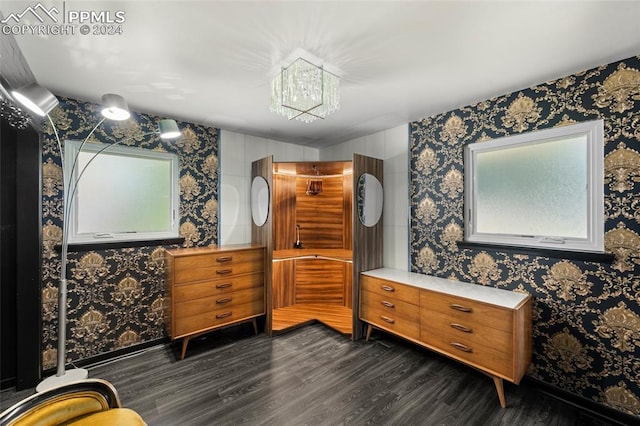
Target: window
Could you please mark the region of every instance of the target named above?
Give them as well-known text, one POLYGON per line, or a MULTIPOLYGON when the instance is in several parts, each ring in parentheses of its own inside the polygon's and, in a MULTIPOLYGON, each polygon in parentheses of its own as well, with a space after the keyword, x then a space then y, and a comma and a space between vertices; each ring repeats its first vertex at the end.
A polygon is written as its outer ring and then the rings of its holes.
MULTIPOLYGON (((120 146, 111 146, 94 158, 94 154, 109 145, 97 143, 86 143, 79 153, 74 176, 65 178, 75 180, 80 178, 75 192, 65 191, 65 204, 68 196, 73 196, 73 203, 68 220, 70 226, 69 243, 105 242, 162 239, 178 237, 179 179, 179 161, 177 155, 163 152, 120 146)), ((70 168, 81 145, 80 141, 65 141, 65 166, 70 168)))
POLYGON ((468 144, 465 150, 465 241, 471 242, 590 252, 604 252, 604 247, 603 120, 598 120, 502 138, 491 141, 468 144))

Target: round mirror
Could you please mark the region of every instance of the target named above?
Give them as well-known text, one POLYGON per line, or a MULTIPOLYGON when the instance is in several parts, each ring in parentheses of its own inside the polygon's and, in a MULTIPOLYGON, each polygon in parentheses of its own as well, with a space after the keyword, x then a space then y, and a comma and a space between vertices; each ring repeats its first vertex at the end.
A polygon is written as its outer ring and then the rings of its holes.
POLYGON ((372 227, 378 223, 382 214, 383 206, 383 189, 381 184, 376 177, 367 173, 363 173, 358 180, 358 186, 356 190, 356 200, 360 222, 365 226, 372 227))
POLYGON ((269 189, 267 181, 261 176, 257 176, 252 180, 251 191, 251 209, 253 222, 258 226, 263 226, 268 218, 269 210, 269 189))

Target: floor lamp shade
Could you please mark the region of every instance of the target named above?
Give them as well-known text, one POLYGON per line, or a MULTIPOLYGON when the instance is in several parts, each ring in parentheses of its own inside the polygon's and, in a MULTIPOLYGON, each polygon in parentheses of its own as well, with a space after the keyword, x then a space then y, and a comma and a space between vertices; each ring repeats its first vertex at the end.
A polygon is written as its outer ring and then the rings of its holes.
POLYGON ((169 119, 159 120, 158 124, 160 136, 163 139, 174 139, 180 136, 181 133, 175 120, 169 119))
POLYGON ((50 91, 37 84, 32 83, 12 92, 12 96, 25 107, 36 114, 43 117, 51 111, 54 107, 58 105, 58 100, 50 91))
POLYGON ((130 116, 129 108, 125 100, 122 96, 114 94, 104 94, 102 97, 103 108, 101 112, 103 116, 111 120, 120 121, 128 119, 130 116))

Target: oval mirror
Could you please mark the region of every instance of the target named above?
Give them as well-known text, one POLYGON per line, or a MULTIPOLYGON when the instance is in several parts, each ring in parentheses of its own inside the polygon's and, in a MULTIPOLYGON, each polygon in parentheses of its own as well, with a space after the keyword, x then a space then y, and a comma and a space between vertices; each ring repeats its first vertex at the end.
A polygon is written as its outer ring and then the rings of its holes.
POLYGON ((251 191, 251 210, 253 222, 258 226, 263 226, 267 220, 269 212, 269 189, 267 181, 261 176, 257 176, 252 180, 251 191))
POLYGON ((383 189, 381 184, 376 177, 367 173, 363 173, 358 180, 358 186, 356 192, 356 200, 358 211, 359 220, 364 226, 371 227, 375 226, 378 222, 382 214, 383 206, 383 189))

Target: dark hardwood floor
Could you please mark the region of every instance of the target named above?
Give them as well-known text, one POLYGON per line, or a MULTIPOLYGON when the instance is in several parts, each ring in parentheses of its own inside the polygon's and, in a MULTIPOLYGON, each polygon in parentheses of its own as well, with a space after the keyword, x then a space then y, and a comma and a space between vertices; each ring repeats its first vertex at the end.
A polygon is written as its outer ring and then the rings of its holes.
MULTIPOLYGON (((151 425, 457 425, 609 425, 526 384, 516 385, 504 383, 508 407, 501 409, 492 379, 475 370, 380 332, 374 332, 372 340, 354 342, 320 324, 311 324, 271 338, 262 335, 254 336, 251 324, 245 324, 215 332, 191 341, 186 358, 179 362, 179 344, 155 347, 123 358, 89 367, 90 377, 106 379, 115 385, 124 406, 134 409, 151 425)), ((31 394, 34 390, 2 392, 2 409, 31 394)))

